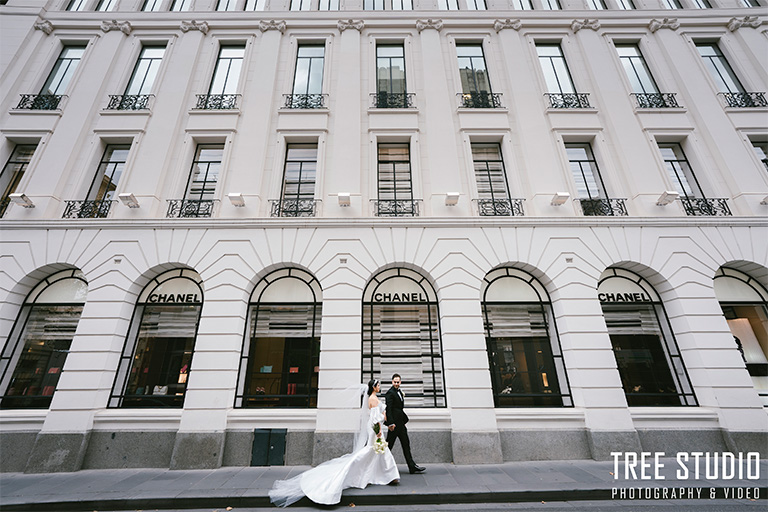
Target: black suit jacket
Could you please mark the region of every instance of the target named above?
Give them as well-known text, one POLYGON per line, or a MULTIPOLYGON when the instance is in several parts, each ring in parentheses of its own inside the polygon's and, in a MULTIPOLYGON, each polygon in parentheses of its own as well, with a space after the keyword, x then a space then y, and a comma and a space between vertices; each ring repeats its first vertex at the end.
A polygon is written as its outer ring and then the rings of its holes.
POLYGON ((397 391, 394 387, 391 387, 385 395, 386 407, 386 425, 394 424, 397 425, 405 425, 408 421, 408 417, 404 411, 404 402, 400 397, 397 391))

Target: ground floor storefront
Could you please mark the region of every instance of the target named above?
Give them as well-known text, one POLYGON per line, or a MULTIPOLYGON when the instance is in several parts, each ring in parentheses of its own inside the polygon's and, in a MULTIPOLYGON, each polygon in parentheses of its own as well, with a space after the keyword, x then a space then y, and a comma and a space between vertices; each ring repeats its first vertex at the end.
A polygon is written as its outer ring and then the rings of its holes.
POLYGON ((188 469, 226 466, 315 464, 349 451, 361 404, 349 398, 349 387, 376 377, 385 391, 394 372, 402 376, 411 441, 418 462, 472 464, 530 460, 609 459, 611 452, 765 452, 768 444, 768 245, 763 224, 754 220, 618 219, 508 219, 490 222, 436 219, 271 221, 259 223, 195 220, 170 223, 97 220, 49 224, 9 223, 3 228, 0 302, 0 455, 3 471, 44 472, 102 468, 150 467, 188 469))

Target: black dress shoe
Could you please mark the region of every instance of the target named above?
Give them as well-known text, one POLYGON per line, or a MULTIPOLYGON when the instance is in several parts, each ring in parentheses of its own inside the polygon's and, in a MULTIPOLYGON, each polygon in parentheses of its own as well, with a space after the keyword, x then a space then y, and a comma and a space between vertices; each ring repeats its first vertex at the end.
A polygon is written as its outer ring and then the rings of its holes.
POLYGON ((417 465, 410 469, 409 470, 410 474, 415 474, 422 473, 426 471, 426 468, 417 465))

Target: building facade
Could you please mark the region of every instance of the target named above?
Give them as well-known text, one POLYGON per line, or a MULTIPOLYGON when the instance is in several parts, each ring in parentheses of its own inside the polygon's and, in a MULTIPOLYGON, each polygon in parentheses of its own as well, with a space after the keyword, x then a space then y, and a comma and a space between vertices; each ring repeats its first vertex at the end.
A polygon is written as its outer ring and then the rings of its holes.
POLYGON ((459 0, 9 0, 0 7, 2 33, 0 323, 0 454, 3 470, 32 472, 125 467, 211 468, 226 465, 317 463, 350 450, 360 405, 348 399, 350 385, 402 374, 415 458, 420 462, 488 463, 515 460, 606 458, 614 451, 768 452, 768 158, 766 29, 764 0, 459 0))

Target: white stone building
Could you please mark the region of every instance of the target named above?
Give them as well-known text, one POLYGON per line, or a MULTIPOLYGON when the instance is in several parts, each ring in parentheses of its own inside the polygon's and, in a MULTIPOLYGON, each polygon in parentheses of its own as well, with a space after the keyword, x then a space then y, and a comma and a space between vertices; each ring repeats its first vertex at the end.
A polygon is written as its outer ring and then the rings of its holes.
POLYGON ((225 465, 316 463, 349 450, 359 407, 343 399, 349 385, 401 373, 416 461, 465 463, 607 457, 611 451, 768 451, 768 131, 765 0, 404 0, 9 0, 0 5, 0 185, 3 192, 0 251, 0 453, 3 471, 50 471, 126 467, 210 468, 225 465))

